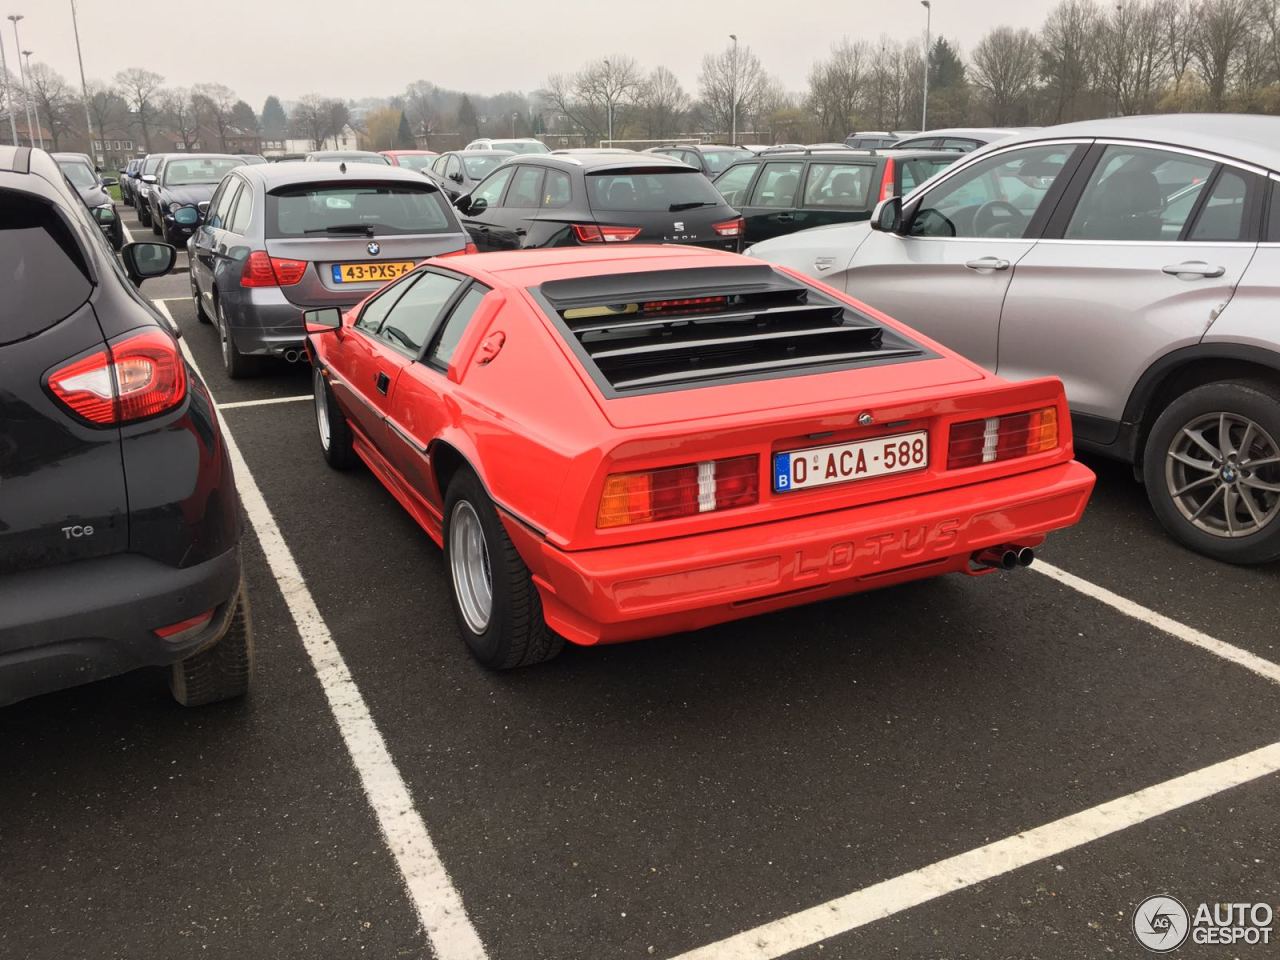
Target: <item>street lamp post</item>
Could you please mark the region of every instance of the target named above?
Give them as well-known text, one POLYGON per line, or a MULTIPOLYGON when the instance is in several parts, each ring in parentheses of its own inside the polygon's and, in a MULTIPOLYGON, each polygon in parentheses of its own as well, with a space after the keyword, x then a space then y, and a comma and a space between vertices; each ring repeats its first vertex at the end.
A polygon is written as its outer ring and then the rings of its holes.
POLYGON ((735 33, 730 35, 733 42, 731 96, 732 100, 731 111, 731 144, 736 146, 737 134, 737 90, 738 68, 738 39, 735 33))
POLYGON ((921 129, 927 131, 927 113, 929 89, 929 61, 931 49, 931 0, 921 0, 921 5, 926 8, 926 32, 924 52, 924 82, 921 129))
POLYGON ((518 111, 514 111, 512 114, 512 133, 511 135, 513 139, 516 137, 516 126, 519 115, 518 111))
MULTIPOLYGON (((35 130, 35 134, 39 141, 38 145, 42 150, 44 147, 43 138, 41 130, 40 119, 38 111, 38 106, 34 99, 31 99, 31 109, 34 116, 35 130)), ((26 72, 29 77, 31 74, 31 64, 30 59, 33 53, 31 50, 24 50, 20 52, 26 59, 26 72)))
POLYGON ((22 62, 21 46, 18 24, 25 16, 20 14, 11 14, 6 17, 13 25, 15 37, 15 47, 18 52, 18 61, 23 97, 29 143, 34 143, 32 136, 32 125, 30 103, 25 74, 22 62))
POLYGON ((0 37, 0 80, 3 84, 4 106, 8 114, 12 140, 15 147, 19 145, 14 112, 12 91, 9 83, 7 71, 7 62, 5 57, 3 41, 0 37))
POLYGON ((606 68, 605 89, 607 112, 608 140, 611 147, 613 143, 613 98, 611 82, 611 63, 606 57, 603 61, 606 68))
MULTIPOLYGON (((76 6, 76 0, 70 0, 70 4, 77 52, 84 104, 86 124, 86 136, 96 162, 98 155, 92 148, 93 135, 93 128, 90 109, 90 100, 86 82, 78 28, 78 22, 76 6)), ((105 130, 99 129, 99 142, 102 148, 102 164, 106 164, 106 147, 105 130)))

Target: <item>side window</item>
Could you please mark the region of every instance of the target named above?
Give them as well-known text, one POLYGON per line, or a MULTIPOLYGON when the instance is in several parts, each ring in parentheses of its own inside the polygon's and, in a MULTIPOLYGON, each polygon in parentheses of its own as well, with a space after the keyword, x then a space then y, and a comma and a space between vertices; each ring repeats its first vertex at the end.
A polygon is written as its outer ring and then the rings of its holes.
POLYGON ((867 208, 874 167, 866 165, 844 164, 825 162, 812 162, 807 173, 803 207, 827 206, 860 209, 867 208))
POLYGON ((488 288, 476 284, 466 291, 447 320, 429 356, 429 363, 442 369, 446 369, 468 325, 486 294, 490 292, 488 288))
POLYGON ((568 206, 572 198, 571 180, 568 174, 558 170, 547 169, 543 187, 542 207, 553 209, 568 206))
POLYGON ((436 321, 445 305, 457 290, 462 281, 459 277, 424 272, 419 280, 394 302, 377 333, 379 338, 404 351, 416 355, 434 327, 436 321))
POLYGON ((519 208, 536 208, 540 205, 543 171, 541 167, 530 165, 520 165, 516 169, 504 206, 519 208))
POLYGON ((744 163, 732 167, 728 170, 716 181, 715 185, 730 206, 738 206, 745 198, 745 192, 749 186, 752 178, 760 165, 756 163, 744 163))
POLYGON ((910 235, 923 237, 996 238, 1019 238, 1023 236, 1039 208, 1076 148, 1068 144, 1039 146, 1005 152, 975 162, 943 180, 924 195, 910 225, 910 235))
POLYGON ((252 211, 252 200, 253 188, 246 184, 240 189, 236 203, 228 221, 227 229, 232 233, 242 236, 246 233, 250 222, 252 211))
POLYGON ((798 189, 800 177, 803 167, 803 161, 766 163, 748 202, 748 206, 758 206, 788 208, 793 208, 798 189))
POLYGON ((387 315, 399 299, 414 285, 419 281, 424 274, 410 274, 405 281, 390 286, 366 304, 355 323, 356 327, 372 335, 376 333, 387 315))
POLYGON ((1246 229, 1246 203, 1249 185, 1245 174, 1227 167, 1222 167, 1188 235, 1188 240, 1203 242, 1229 242, 1256 239, 1256 233, 1251 236, 1245 235, 1253 232, 1246 229))
POLYGON ((1178 240, 1215 166, 1213 162, 1164 150, 1132 146, 1108 146, 1091 174, 1065 233, 1065 238, 1104 241, 1131 241, 1170 242, 1178 240))
POLYGON ((489 207, 498 206, 505 188, 514 173, 515 167, 501 167, 481 183, 472 193, 472 201, 484 199, 489 207))
POLYGON ((223 196, 237 181, 231 178, 226 178, 219 184, 210 200, 207 210, 206 225, 213 226, 212 219, 221 202, 223 196))
POLYGON ((208 220, 208 226, 215 228, 224 228, 229 219, 231 210, 240 188, 241 181, 236 179, 229 181, 219 200, 218 207, 212 208, 208 220))

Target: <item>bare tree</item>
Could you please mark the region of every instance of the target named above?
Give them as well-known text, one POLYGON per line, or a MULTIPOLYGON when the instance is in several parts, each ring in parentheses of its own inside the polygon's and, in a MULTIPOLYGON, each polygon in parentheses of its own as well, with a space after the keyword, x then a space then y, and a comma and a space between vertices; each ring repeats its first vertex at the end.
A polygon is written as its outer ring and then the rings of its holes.
POLYGON ((326 136, 334 137, 335 149, 338 145, 338 138, 351 120, 349 108, 343 101, 336 99, 329 99, 324 102, 323 114, 325 121, 326 136))
POLYGON ((1191 46, 1192 61, 1206 88, 1208 109, 1212 111, 1224 109, 1227 90, 1237 66, 1237 60, 1249 38, 1254 8, 1251 0, 1201 0, 1196 9, 1197 26, 1193 34, 1191 46))
POLYGON ((115 83, 125 98, 133 115, 133 119, 141 130, 143 143, 147 152, 151 151, 150 131, 158 108, 157 99, 164 80, 160 74, 137 67, 118 72, 115 77, 115 83))
POLYGON ((832 140, 842 139, 856 128, 864 71, 871 56, 864 42, 851 43, 847 37, 832 46, 830 57, 814 64, 810 71, 807 104, 819 126, 822 136, 832 140))
POLYGON ((1097 9, 1092 0, 1062 0, 1049 15, 1041 33, 1041 75, 1049 101, 1049 118, 1054 123, 1084 118, 1085 98, 1095 80, 1098 68, 1097 56, 1099 21, 1097 9))
POLYGON ((32 102, 37 109, 42 125, 47 129, 55 151, 60 149, 62 137, 78 129, 75 120, 78 112, 82 119, 84 114, 74 109, 78 104, 65 80, 59 73, 43 63, 36 63, 27 73, 27 81, 32 102))
POLYGON ((1168 60, 1168 70, 1174 85, 1175 98, 1180 92, 1192 59, 1192 44, 1195 27, 1195 7, 1197 0, 1157 0, 1157 17, 1163 26, 1164 46, 1168 60))
POLYGON ((748 45, 731 44, 718 54, 708 54, 703 57, 699 78, 699 93, 706 120, 718 131, 730 131, 736 113, 738 129, 742 129, 750 123, 756 113, 768 80, 760 61, 748 45))
POLYGON ((612 112, 616 134, 626 120, 626 113, 640 97, 645 82, 633 58, 616 55, 589 63, 576 73, 551 75, 538 95, 545 108, 564 116, 590 140, 603 140, 609 136, 609 117, 612 112))
POLYGON ((220 150, 227 151, 227 135, 232 123, 232 112, 237 99, 233 90, 221 83, 207 83, 195 86, 192 91, 192 98, 201 114, 201 120, 209 129, 217 134, 220 150))
POLYGON ((173 88, 162 92, 159 98, 163 119, 180 140, 183 150, 191 151, 199 141, 200 118, 199 111, 190 91, 185 88, 173 88))
POLYGON ((1025 122, 1029 111, 1028 99, 1037 78, 1039 52, 1037 40, 1029 30, 998 27, 990 31, 974 49, 970 76, 975 86, 984 93, 992 123, 996 125, 1008 125, 1025 122))
POLYGON ((128 105, 116 88, 93 82, 90 86, 89 107, 91 121, 94 126, 94 136, 100 135, 105 140, 110 130, 117 130, 125 125, 128 117, 128 105))
POLYGON ((665 66, 659 66, 652 71, 639 90, 635 101, 646 136, 651 139, 662 139, 676 134, 681 119, 689 107, 689 98, 675 74, 665 66))
POLYGON ((420 80, 409 83, 404 95, 404 111, 412 132, 417 135, 428 136, 436 131, 439 116, 436 104, 437 87, 429 81, 420 80))
POLYGON ((310 141, 314 150, 320 150, 327 135, 327 124, 326 101, 317 94, 307 94, 300 99, 290 114, 290 120, 294 133, 310 141))

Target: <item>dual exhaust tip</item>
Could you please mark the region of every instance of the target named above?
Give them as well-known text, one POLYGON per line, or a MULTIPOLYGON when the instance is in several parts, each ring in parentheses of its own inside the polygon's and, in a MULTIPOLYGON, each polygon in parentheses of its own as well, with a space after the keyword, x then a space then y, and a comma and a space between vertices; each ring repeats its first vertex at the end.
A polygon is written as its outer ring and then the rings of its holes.
POLYGON ((303 352, 297 349, 288 349, 282 353, 283 359, 289 363, 295 363, 303 358, 303 352))
POLYGON ((1034 552, 1031 548, 1012 545, 1005 545, 988 548, 974 553, 971 559, 980 568, 1009 571, 1022 567, 1029 567, 1034 562, 1034 552))

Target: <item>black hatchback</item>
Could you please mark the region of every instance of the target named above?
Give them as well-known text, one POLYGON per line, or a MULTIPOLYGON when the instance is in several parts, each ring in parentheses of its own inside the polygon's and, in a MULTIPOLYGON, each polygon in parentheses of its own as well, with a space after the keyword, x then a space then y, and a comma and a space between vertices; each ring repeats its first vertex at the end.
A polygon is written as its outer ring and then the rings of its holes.
POLYGON ((476 189, 455 201, 471 239, 480 251, 630 242, 687 244, 737 252, 741 249, 742 219, 699 171, 685 164, 655 155, 523 155, 501 164, 476 189))
POLYGON ((91 215, 46 152, 0 145, 0 488, 0 705, 150 665, 169 668, 173 693, 182 704, 201 704, 240 695, 248 688, 252 652, 239 545, 243 525, 231 465, 209 392, 183 357, 175 332, 134 289, 145 277, 166 274, 176 258, 172 245, 128 242, 117 260, 91 215))
POLYGON ((742 211, 745 225, 745 241, 749 244, 817 226, 868 219, 879 200, 906 195, 918 185, 956 162, 961 155, 951 152, 897 151, 865 152, 839 149, 828 151, 806 150, 763 154, 732 165, 712 182, 727 202, 742 211))

